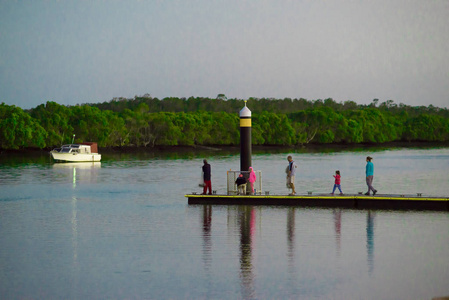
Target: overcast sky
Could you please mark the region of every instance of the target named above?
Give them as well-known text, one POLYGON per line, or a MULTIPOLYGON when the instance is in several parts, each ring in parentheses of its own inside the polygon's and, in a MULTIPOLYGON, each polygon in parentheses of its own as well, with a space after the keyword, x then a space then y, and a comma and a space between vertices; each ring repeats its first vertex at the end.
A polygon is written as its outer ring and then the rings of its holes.
POLYGON ((131 98, 148 93, 154 97, 214 97, 223 93, 229 98, 246 99, 250 97, 305 98, 310 100, 332 98, 338 102, 352 100, 360 104, 371 103, 376 97, 381 102, 389 100, 410 105, 430 105, 449 108, 449 0, 371 0, 367 1, 265 0, 246 1, 242 0, 124 1, 105 0, 23 1, 0 0, 0 101, 28 109, 51 100, 64 105, 105 102, 115 97, 131 98))

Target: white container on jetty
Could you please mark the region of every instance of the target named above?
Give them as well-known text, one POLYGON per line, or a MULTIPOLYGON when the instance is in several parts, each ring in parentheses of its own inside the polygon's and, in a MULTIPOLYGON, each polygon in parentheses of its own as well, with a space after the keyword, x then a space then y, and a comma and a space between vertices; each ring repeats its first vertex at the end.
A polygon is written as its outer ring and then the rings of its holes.
POLYGON ((98 148, 97 143, 93 142, 85 142, 80 144, 68 144, 64 145, 60 148, 53 149, 50 153, 53 159, 57 162, 99 162, 101 159, 101 154, 98 153, 98 148))

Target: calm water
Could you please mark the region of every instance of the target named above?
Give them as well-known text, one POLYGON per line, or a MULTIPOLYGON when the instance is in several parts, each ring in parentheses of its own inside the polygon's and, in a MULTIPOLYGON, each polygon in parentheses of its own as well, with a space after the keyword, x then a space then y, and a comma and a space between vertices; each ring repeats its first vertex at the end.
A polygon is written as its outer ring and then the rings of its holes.
MULTIPOLYGON (((226 191, 226 170, 239 168, 239 154, 210 152, 199 154, 140 154, 118 155, 104 154, 101 164, 53 164, 47 155, 27 157, 15 155, 0 156, 0 294, 2 299, 430 299, 437 296, 449 296, 449 212, 443 212, 319 209, 284 207, 218 206, 188 206, 184 194, 197 191, 202 159, 206 156, 212 165, 212 186, 219 194, 226 191)), ((292 154, 299 167, 296 181, 299 193, 332 191, 334 170, 341 170, 343 192, 354 193, 367 190, 364 180, 365 156, 372 155, 375 167, 374 186, 381 193, 401 193, 449 196, 449 148, 431 149, 383 149, 379 150, 317 153, 253 153, 253 167, 263 173, 263 189, 275 193, 285 193, 285 172, 287 154, 292 154)))

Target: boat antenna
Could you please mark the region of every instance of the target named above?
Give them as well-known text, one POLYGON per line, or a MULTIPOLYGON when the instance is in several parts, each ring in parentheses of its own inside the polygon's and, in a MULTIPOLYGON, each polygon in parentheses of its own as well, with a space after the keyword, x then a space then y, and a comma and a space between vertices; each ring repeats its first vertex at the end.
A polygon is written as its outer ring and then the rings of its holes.
POLYGON ((73 134, 72 141, 72 145, 74 142, 75 134, 73 134))

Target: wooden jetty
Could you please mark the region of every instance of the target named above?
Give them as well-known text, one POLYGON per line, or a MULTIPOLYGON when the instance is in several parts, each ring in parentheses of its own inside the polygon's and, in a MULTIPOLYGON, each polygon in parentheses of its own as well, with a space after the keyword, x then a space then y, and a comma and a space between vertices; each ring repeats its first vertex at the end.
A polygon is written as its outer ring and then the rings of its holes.
POLYGON ((201 195, 192 193, 184 196, 188 198, 188 204, 225 205, 256 205, 279 206, 318 207, 334 207, 356 209, 417 210, 426 210, 449 211, 449 197, 422 196, 421 194, 414 195, 392 195, 378 194, 375 196, 368 196, 361 194, 353 194, 335 195, 325 194, 289 195, 222 195, 218 194, 206 195, 201 195))

